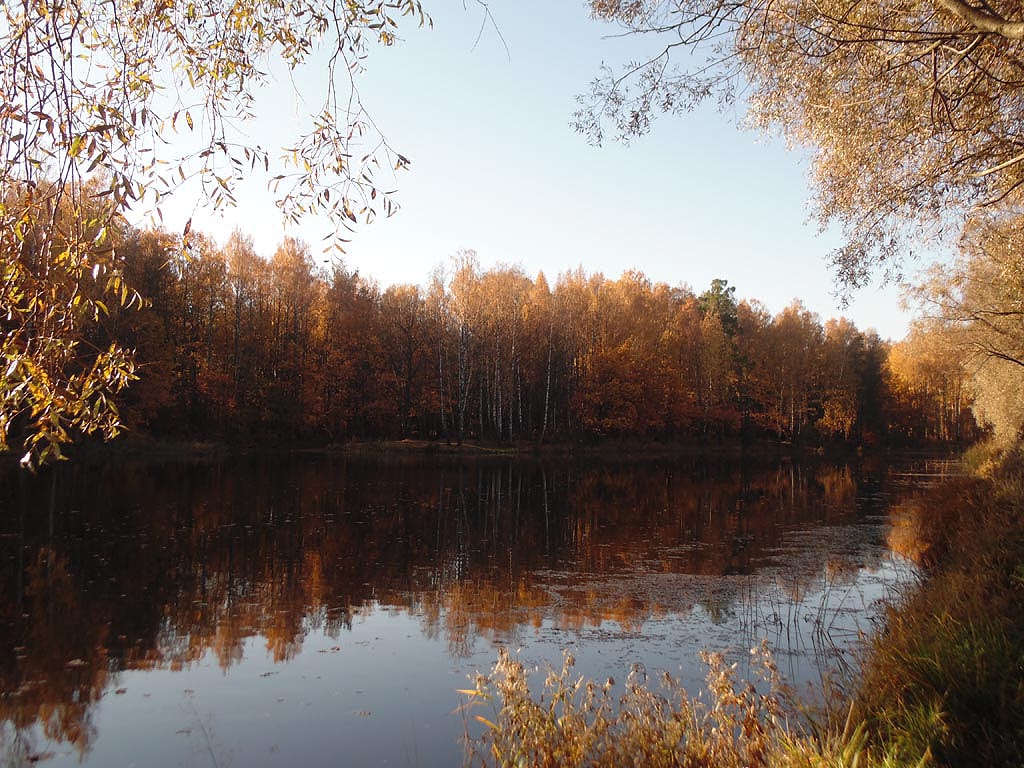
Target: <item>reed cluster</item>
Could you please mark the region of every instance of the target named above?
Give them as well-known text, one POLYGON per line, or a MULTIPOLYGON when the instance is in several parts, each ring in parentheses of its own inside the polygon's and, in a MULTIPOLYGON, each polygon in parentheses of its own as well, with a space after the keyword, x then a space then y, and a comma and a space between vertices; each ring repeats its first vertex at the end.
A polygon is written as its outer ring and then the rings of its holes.
POLYGON ((558 766, 651 766, 769 766, 772 747, 787 730, 784 701, 788 695, 770 653, 764 646, 751 650, 759 684, 737 681, 734 664, 730 666, 720 653, 702 654, 708 669, 706 691, 692 698, 668 673, 660 676, 660 685, 653 685, 640 665, 633 668, 621 696, 615 696, 616 684, 611 678, 601 684, 573 675, 574 658, 566 653, 561 670, 550 670, 539 698, 533 697, 524 665, 503 648, 491 675, 477 675, 475 688, 463 691, 472 705, 490 707, 490 717, 475 713, 475 719, 485 725, 482 735, 470 743, 468 764, 554 768, 558 766))

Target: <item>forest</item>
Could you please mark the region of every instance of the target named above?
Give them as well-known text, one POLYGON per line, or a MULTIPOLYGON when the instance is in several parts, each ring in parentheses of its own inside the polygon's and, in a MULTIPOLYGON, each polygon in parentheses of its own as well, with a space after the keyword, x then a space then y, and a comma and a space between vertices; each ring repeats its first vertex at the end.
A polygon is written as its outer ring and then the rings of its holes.
POLYGON ((116 269, 142 296, 133 306, 116 306, 95 325, 90 343, 99 350, 114 344, 135 351, 137 380, 123 393, 120 415, 130 431, 158 438, 194 438, 324 444, 373 439, 478 440, 508 443, 630 437, 660 440, 770 439, 811 445, 849 439, 871 446, 886 441, 908 444, 966 441, 978 436, 961 357, 930 348, 927 333, 894 344, 841 318, 824 321, 796 301, 774 316, 755 300, 740 300, 724 278, 701 291, 653 282, 638 270, 613 279, 579 269, 560 274, 551 285, 543 272, 532 278, 515 265, 483 269, 475 252, 461 252, 435 271, 431 284, 381 287, 336 260, 318 263, 304 241, 286 237, 269 261, 258 256, 253 240, 238 229, 222 247, 198 232, 183 238, 157 230, 126 230, 116 269))

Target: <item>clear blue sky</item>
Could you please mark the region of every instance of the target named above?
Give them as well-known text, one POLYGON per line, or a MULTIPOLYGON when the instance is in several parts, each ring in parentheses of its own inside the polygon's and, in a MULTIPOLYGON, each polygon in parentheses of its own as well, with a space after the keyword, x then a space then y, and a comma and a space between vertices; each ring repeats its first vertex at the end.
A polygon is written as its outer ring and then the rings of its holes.
MULTIPOLYGON (((569 127, 577 93, 584 92, 604 61, 614 66, 643 54, 639 41, 612 37, 616 29, 591 21, 583 1, 493 0, 489 8, 509 50, 489 23, 477 43, 483 16, 475 0, 424 0, 434 20, 433 31, 404 26, 396 46, 372 51, 360 85, 364 101, 391 144, 412 160, 411 170, 398 175, 399 214, 359 229, 345 256, 346 264, 383 285, 426 282, 431 271, 460 249, 475 249, 483 265, 520 264, 531 277, 543 269, 552 285, 559 273, 578 267, 614 278, 632 267, 671 285, 686 283, 699 292, 718 276, 735 286, 739 297, 762 300, 774 314, 796 297, 825 319, 842 314, 890 339, 903 337, 908 322, 895 287, 870 287, 857 293, 848 309, 840 309, 826 255, 838 242, 833 233, 820 236, 808 216, 807 163, 800 152, 787 151, 781 142, 737 127, 743 115, 718 113, 712 106, 680 117, 662 117, 650 134, 627 147, 612 143, 593 148, 569 127)), ((193 225, 223 240, 235 225, 255 237, 258 250, 268 257, 284 234, 301 236, 316 247, 326 229, 314 221, 297 230, 285 230, 261 180, 241 189, 238 208, 210 216, 197 213, 193 225)), ((286 144, 298 106, 286 82, 263 98, 252 134, 273 147, 286 144)), ((173 228, 189 214, 168 205, 165 223, 173 228)), ((300 83, 316 91, 315 73, 305 72, 300 83)))

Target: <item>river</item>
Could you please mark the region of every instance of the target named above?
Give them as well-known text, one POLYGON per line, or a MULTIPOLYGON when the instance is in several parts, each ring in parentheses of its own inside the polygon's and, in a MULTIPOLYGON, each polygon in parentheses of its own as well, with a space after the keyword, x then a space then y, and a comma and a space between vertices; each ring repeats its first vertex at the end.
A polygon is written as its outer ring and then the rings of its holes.
POLYGON ((580 675, 624 680, 634 663, 673 673, 693 692, 705 674, 697 653, 703 648, 725 651, 742 665, 750 647, 766 637, 787 680, 810 699, 854 662, 859 637, 872 631, 880 616, 879 602, 913 577, 913 539, 901 510, 947 464, 916 459, 844 463, 739 461, 726 459, 546 461, 504 458, 411 457, 371 459, 296 453, 207 460, 64 465, 24 484, 9 474, 0 487, 0 764, 7 766, 458 766, 467 716, 459 710, 471 674, 488 671, 505 645, 532 669, 561 664, 563 650, 572 650, 580 675))

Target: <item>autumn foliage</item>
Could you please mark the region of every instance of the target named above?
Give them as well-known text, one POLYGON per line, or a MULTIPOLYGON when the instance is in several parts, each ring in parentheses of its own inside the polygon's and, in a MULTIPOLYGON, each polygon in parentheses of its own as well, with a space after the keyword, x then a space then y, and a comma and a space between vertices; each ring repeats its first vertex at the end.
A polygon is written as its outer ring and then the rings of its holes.
MULTIPOLYGON (((531 278, 518 267, 482 268, 473 252, 460 253, 424 287, 403 284, 384 289, 338 262, 320 265, 302 240, 285 238, 269 261, 257 256, 252 239, 237 231, 223 246, 197 232, 182 240, 161 231, 131 231, 116 250, 126 280, 149 301, 142 310, 113 308, 94 333, 97 347, 115 342, 136 352, 139 379, 121 403, 128 429, 160 437, 191 437, 333 444, 362 439, 480 440, 506 443, 601 439, 686 440, 773 439, 810 444, 833 439, 874 442, 886 437, 919 440, 967 438, 973 426, 966 408, 957 411, 956 426, 928 427, 947 404, 922 391, 919 355, 911 366, 902 350, 842 319, 824 322, 796 301, 774 317, 755 301, 736 301, 733 287, 718 279, 703 293, 655 282, 633 270, 614 280, 579 269, 561 274, 551 286, 543 273, 531 278)), ((953 359, 934 362, 954 373, 959 363, 953 359)))

